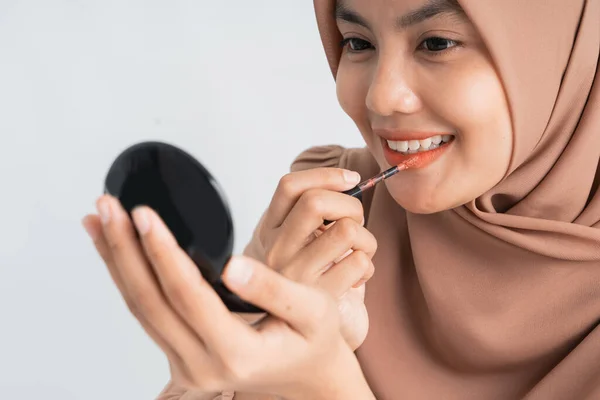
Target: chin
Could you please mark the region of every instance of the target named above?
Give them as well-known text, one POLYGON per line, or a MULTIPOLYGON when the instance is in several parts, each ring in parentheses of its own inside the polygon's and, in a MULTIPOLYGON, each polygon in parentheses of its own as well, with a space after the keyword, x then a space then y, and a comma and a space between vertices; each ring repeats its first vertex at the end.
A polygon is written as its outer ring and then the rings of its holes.
POLYGON ((428 215, 437 213, 448 209, 448 208, 431 205, 427 206, 423 206, 423 204, 420 204, 408 202, 402 202, 396 199, 396 202, 404 209, 408 212, 413 214, 417 214, 428 215))
POLYGON ((438 197, 437 199, 429 193, 408 192, 399 188, 395 190, 393 187, 389 187, 390 193, 392 197, 402 208, 411 213, 416 214, 432 214, 453 208, 452 205, 445 202, 440 202, 438 197))

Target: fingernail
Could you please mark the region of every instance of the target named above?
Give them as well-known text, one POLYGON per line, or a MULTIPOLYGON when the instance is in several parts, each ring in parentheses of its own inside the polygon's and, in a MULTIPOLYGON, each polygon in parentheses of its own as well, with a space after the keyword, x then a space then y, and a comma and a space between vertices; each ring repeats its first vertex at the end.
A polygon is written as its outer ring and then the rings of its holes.
POLYGON ((150 229, 150 223, 149 216, 147 210, 141 208, 137 208, 133 210, 132 215, 134 223, 138 232, 142 235, 146 234, 150 229))
POLYGON ((246 261, 242 259, 236 258, 232 259, 227 268, 226 274, 227 276, 227 281, 237 286, 241 286, 246 285, 249 281, 253 273, 253 269, 251 265, 246 261))
POLYGON ((95 241, 97 237, 98 232, 95 231, 89 223, 89 222, 86 216, 82 221, 82 224, 87 233, 93 241, 95 241))
POLYGON ((111 216, 111 208, 109 203, 107 199, 103 199, 99 202, 98 207, 98 211, 100 215, 101 221, 105 226, 110 220, 111 216))
POLYGON ((353 171, 345 170, 344 173, 344 178, 347 183, 351 184, 355 184, 359 183, 360 179, 360 175, 357 172, 353 171))

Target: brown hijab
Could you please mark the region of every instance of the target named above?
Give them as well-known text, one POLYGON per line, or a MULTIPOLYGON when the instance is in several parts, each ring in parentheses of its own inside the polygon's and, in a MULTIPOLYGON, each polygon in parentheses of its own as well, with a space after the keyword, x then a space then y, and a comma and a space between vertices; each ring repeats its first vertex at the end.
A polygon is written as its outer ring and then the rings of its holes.
MULTIPOLYGON (((598 68, 600 45, 600 0, 458 0, 479 31, 487 45, 504 84, 512 114, 514 143, 511 165, 504 180, 483 196, 461 207, 432 215, 417 215, 406 212, 389 196, 384 184, 378 186, 364 204, 368 211, 367 227, 378 237, 379 249, 375 257, 376 274, 367 284, 366 303, 370 318, 370 332, 358 355, 369 383, 379 400, 414 399, 567 399, 600 398, 600 164, 600 78, 598 68)), ((307 152, 296 161, 295 169, 331 163, 369 173, 378 168, 368 152, 329 147, 307 152)), ((339 37, 334 18, 334 0, 315 0, 317 21, 331 70, 335 76, 340 55, 339 37)))

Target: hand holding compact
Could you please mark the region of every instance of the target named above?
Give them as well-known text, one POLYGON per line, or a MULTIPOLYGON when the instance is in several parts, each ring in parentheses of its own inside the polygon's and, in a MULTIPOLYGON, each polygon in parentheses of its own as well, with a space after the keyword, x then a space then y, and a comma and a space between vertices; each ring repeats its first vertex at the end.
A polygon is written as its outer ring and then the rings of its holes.
POLYGON ((125 301, 132 313, 169 358, 175 383, 205 391, 232 390, 277 394, 286 398, 373 398, 365 382, 356 359, 340 333, 339 315, 334 299, 323 290, 291 281, 259 262, 249 258, 231 258, 223 275, 223 283, 240 298, 267 311, 270 315, 253 328, 231 313, 156 213, 148 207, 137 207, 132 213, 136 229, 118 200, 105 194, 98 201, 99 216, 87 216, 84 222, 125 301))

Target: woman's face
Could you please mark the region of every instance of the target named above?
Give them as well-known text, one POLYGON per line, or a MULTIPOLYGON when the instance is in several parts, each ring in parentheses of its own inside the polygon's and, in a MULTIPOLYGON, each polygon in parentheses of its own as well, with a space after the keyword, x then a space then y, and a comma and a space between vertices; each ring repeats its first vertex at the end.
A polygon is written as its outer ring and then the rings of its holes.
POLYGON ((386 180, 387 187, 396 201, 407 210, 416 213, 431 213, 453 208, 471 201, 495 186, 504 176, 509 165, 512 149, 511 119, 503 87, 481 37, 458 5, 450 0, 337 0, 336 20, 343 39, 343 50, 336 79, 338 99, 343 109, 356 123, 368 146, 382 168, 387 168, 414 156, 416 162, 415 167, 386 180))

